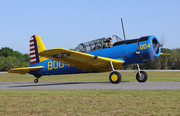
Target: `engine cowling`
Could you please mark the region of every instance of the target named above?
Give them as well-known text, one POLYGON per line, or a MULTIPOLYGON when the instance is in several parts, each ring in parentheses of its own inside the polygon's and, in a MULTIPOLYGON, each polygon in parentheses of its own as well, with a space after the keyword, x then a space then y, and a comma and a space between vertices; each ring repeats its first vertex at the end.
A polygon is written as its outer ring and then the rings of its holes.
POLYGON ((150 36, 141 37, 139 40, 139 49, 141 57, 145 60, 151 59, 152 60, 155 58, 160 56, 161 50, 161 46, 162 46, 159 41, 155 36, 152 35, 150 36))

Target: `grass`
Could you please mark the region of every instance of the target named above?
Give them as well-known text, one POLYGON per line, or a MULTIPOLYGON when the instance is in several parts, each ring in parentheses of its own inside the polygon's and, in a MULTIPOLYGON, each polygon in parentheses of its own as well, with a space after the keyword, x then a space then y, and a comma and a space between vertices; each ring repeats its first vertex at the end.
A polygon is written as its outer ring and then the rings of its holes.
MULTIPOLYGON (((0 115, 21 115, 26 116, 33 115, 37 116, 52 115, 58 116, 60 115, 64 116, 73 115, 85 115, 89 116, 96 115, 105 115, 109 116, 116 115, 127 115, 150 116, 154 116, 158 115, 162 116, 166 115, 172 116, 170 115, 180 116, 180 90, 132 90, 110 89, 105 90, 101 89, 86 89, 82 90, 76 89, 69 90, 65 89, 64 90, 52 89, 39 89, 37 90, 0 90, 0 115)), ((96 73, 91 74, 84 74, 68 75, 48 76, 44 76, 38 81, 43 82, 74 82, 95 81, 99 82, 104 81, 109 81, 108 77, 109 73, 96 73)), ((180 80, 180 72, 147 72, 149 76, 148 81, 157 81, 166 82, 164 81, 179 82, 180 80)), ((33 82, 34 78, 32 75, 22 75, 16 74, 0 73, 0 82, 33 82)), ((122 81, 136 81, 135 72, 121 72, 122 77, 122 81)))
MULTIPOLYGON (((95 73, 81 74, 63 75, 44 76, 43 76, 38 80, 41 82, 95 82, 93 81, 100 82, 105 82, 105 81, 109 82, 109 76, 110 72, 106 73, 95 73)), ((148 76, 148 80, 146 81, 150 81, 155 82, 153 81, 164 82, 168 81, 171 82, 180 82, 180 72, 147 72, 148 76)), ((0 73, 0 82, 33 82, 35 78, 33 75, 26 74, 26 75, 15 74, 7 73, 0 73)), ((121 72, 122 80, 123 81, 137 81, 135 75, 136 77, 136 72, 121 72)))
POLYGON ((138 115, 142 116, 147 115, 153 116, 151 115, 180 115, 180 90, 122 90, 118 89, 114 90, 100 90, 91 89, 87 90, 0 90, 0 115, 58 115, 106 115, 110 116, 115 115, 138 115))

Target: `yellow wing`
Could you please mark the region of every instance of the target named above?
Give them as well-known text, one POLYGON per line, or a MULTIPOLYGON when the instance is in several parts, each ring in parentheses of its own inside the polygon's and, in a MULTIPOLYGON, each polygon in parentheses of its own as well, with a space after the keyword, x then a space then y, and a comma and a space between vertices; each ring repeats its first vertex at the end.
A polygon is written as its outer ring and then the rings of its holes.
POLYGON ((112 70, 111 67, 110 61, 112 61, 114 68, 115 69, 119 69, 123 67, 122 65, 124 61, 107 58, 98 56, 96 56, 85 53, 75 51, 61 48, 54 48, 56 49, 51 49, 43 51, 44 52, 39 53, 39 55, 53 60, 56 61, 61 62, 82 70, 92 72, 92 71, 103 72, 110 71, 112 70))
POLYGON ((21 68, 17 68, 9 70, 8 73, 16 73, 25 74, 31 71, 33 71, 38 70, 43 68, 43 66, 38 66, 36 67, 31 67, 21 68))

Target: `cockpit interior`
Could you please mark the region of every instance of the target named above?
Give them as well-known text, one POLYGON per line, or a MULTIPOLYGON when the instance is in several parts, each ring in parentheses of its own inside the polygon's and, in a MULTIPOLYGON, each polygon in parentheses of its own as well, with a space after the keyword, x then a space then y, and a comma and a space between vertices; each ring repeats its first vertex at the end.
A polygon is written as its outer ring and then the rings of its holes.
MULTIPOLYGON (((103 37, 103 38, 96 39, 89 42, 81 43, 74 49, 74 51, 83 52, 84 53, 93 51, 103 49, 105 48, 105 45, 107 41, 106 42, 107 38, 103 37)), ((112 43, 111 43, 113 47, 114 42, 115 43, 121 41, 123 41, 121 38, 116 35, 113 35, 112 38, 112 43)))

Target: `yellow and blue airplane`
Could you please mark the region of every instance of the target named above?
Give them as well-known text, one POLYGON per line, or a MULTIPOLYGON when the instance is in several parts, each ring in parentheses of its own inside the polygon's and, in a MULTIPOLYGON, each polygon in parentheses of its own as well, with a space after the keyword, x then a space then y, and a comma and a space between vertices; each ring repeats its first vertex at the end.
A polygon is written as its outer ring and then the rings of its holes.
POLYGON ((75 74, 80 73, 90 73, 105 72, 112 71, 109 76, 110 82, 114 84, 121 82, 121 74, 117 70, 125 66, 136 63, 138 71, 136 75, 137 82, 146 82, 148 76, 146 72, 140 70, 138 63, 144 63, 145 60, 153 59, 160 56, 162 46, 157 38, 153 35, 141 37, 136 39, 126 40, 121 39, 117 36, 113 34, 114 42, 111 47, 105 48, 104 45, 106 44, 107 38, 102 38, 79 44, 74 50, 71 50, 62 48, 46 49, 41 39, 38 35, 33 35, 30 40, 30 66, 25 68, 18 68, 9 70, 8 73, 17 73, 24 74, 28 73, 33 75, 37 78, 33 81, 38 84, 38 80, 41 76, 50 75, 75 74))

